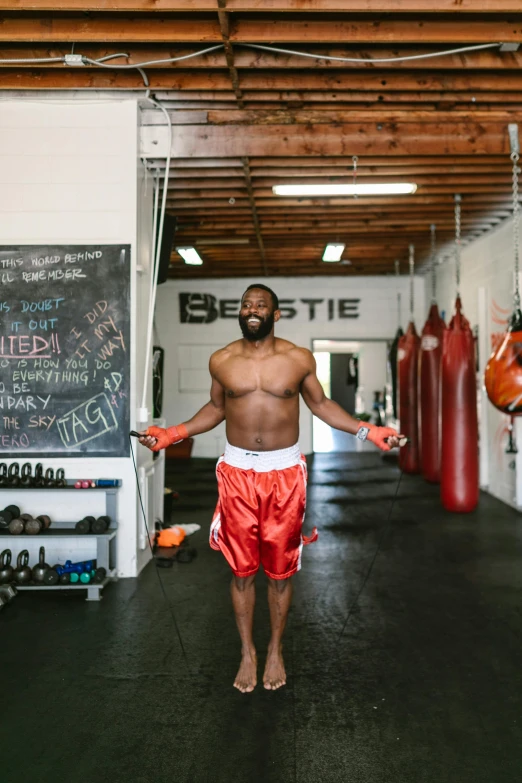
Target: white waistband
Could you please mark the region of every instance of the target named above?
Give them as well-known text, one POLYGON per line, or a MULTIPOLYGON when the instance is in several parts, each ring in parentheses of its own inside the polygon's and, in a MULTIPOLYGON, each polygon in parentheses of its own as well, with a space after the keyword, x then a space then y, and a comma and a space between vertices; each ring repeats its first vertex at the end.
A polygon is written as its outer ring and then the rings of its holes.
POLYGON ((277 450, 256 452, 247 450, 233 446, 227 442, 223 457, 223 461, 231 466, 246 470, 253 470, 256 472, 266 472, 274 470, 282 470, 300 464, 301 458, 301 451, 298 443, 288 448, 277 450))

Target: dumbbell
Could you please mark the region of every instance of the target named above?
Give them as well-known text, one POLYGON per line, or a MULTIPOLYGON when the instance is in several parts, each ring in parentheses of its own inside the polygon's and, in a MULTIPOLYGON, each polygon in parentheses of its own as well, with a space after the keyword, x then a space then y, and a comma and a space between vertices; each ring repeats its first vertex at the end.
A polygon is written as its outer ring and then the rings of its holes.
POLYGON ((94 534, 102 534, 106 532, 109 527, 112 519, 108 516, 104 515, 97 518, 92 524, 91 529, 94 534))
POLYGON ((0 599, 3 599, 4 605, 9 602, 13 600, 16 596, 18 592, 15 586, 11 584, 4 584, 0 586, 0 599))
POLYGON ((84 534, 91 533, 99 535, 105 533, 109 527, 111 520, 111 518, 107 516, 101 516, 96 519, 92 516, 86 516, 75 525, 75 530, 79 533, 84 534))
POLYGON ((91 532, 92 524, 96 522, 96 519, 92 516, 86 516, 81 520, 76 523, 75 528, 76 532, 82 534, 87 534, 91 532))
POLYGON ((29 515, 22 515, 22 520, 25 516, 30 518, 26 519, 24 529, 26 534, 31 535, 38 535, 40 532, 45 531, 50 524, 50 518, 45 515, 38 516, 36 519, 29 515), (49 520, 49 525, 46 524, 45 520, 49 520))
POLYGON ((10 505, 3 509, 0 513, 0 528, 7 528, 12 520, 20 516, 20 508, 15 505, 10 505))
POLYGON ((93 584, 101 584, 105 579, 107 575, 107 570, 103 567, 101 567, 92 572, 91 573, 91 579, 93 584))
POLYGON ((23 514, 16 518, 12 519, 9 525, 9 532, 14 535, 19 535, 25 532, 27 535, 36 535, 45 530, 52 524, 49 516, 45 515, 40 515, 35 519, 29 514, 23 514))

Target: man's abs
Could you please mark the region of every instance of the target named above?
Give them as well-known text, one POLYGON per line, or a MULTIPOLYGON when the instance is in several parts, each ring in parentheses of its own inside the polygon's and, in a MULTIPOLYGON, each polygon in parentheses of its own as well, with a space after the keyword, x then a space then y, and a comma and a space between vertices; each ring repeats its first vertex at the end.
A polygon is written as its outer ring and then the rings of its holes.
POLYGON ((262 391, 257 390, 238 398, 226 399, 225 410, 227 441, 232 445, 241 448, 262 451, 268 451, 286 448, 297 444, 299 433, 299 399, 298 395, 287 398, 281 398, 262 391))

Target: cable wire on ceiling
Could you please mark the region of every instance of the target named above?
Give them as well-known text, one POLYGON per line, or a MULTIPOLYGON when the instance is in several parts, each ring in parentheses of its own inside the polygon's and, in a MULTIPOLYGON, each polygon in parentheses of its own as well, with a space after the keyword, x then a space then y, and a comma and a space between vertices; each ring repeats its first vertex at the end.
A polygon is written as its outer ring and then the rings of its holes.
POLYGON ((338 57, 334 56, 310 53, 257 44, 243 43, 239 43, 235 45, 240 45, 245 47, 285 54, 300 56, 308 58, 342 62, 361 63, 371 63, 369 64, 381 63, 402 62, 406 61, 427 59, 442 56, 446 56, 487 49, 500 47, 503 43, 492 43, 462 47, 455 49, 429 53, 414 55, 385 58, 338 57))
MULTIPOLYGON (((235 42, 237 46, 302 57, 337 62, 348 62, 356 64, 370 64, 402 62, 435 58, 501 47, 501 42, 483 44, 463 47, 437 52, 386 58, 340 57, 286 49, 278 47, 240 42, 235 42)), ((103 58, 93 59, 84 55, 80 55, 84 64, 116 69, 130 69, 171 63, 186 60, 225 48, 222 43, 199 51, 176 57, 124 64, 107 64, 107 60, 123 57, 130 57, 128 53, 123 53, 104 56, 103 58)), ((21 58, 0 60, 0 65, 51 63, 56 62, 66 63, 66 57, 38 58, 21 58)))

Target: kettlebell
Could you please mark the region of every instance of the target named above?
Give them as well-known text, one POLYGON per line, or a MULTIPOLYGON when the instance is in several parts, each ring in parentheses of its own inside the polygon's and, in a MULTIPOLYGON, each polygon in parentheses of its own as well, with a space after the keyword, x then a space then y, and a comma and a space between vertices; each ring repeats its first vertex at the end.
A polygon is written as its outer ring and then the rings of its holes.
POLYGON ((52 467, 46 469, 45 473, 44 482, 44 486, 49 487, 54 487, 56 486, 56 482, 54 476, 54 471, 52 467))
POLYGON ((37 463, 35 467, 34 475, 32 479, 32 486, 38 487, 43 485, 43 467, 42 463, 37 463))
POLYGON ((0 554, 0 584, 5 584, 11 582, 13 578, 13 569, 11 565, 11 560, 12 556, 11 551, 12 550, 6 549, 0 554))
POLYGON ((51 567, 45 562, 45 549, 42 545, 39 550, 39 559, 37 564, 33 567, 32 572, 32 578, 35 583, 39 584, 43 584, 46 573, 51 567))
POLYGON ((8 484, 8 477, 7 464, 3 462, 1 463, 0 464, 0 486, 3 486, 8 484))
POLYGON ((21 472, 20 484, 25 487, 28 487, 32 485, 32 468, 31 463, 27 462, 22 465, 21 472))
POLYGON ((8 473, 8 481, 9 485, 15 487, 20 484, 20 468, 19 463, 15 462, 9 466, 8 473))
POLYGON ((28 550, 22 550, 19 554, 17 560, 17 567, 14 571, 14 580, 21 585, 27 584, 31 579, 31 569, 29 566, 29 554, 28 550))
POLYGON ((63 468, 59 468, 56 472, 55 481, 57 487, 66 487, 65 472, 63 468))

